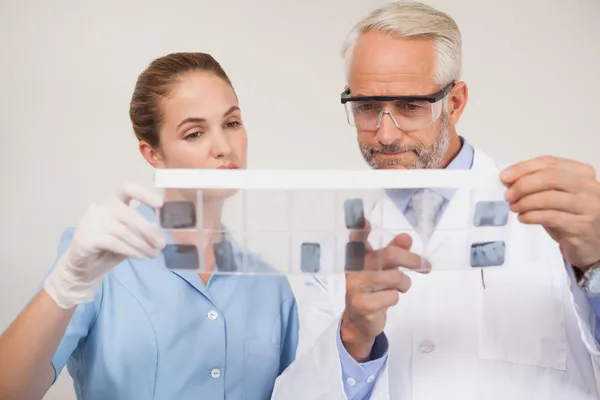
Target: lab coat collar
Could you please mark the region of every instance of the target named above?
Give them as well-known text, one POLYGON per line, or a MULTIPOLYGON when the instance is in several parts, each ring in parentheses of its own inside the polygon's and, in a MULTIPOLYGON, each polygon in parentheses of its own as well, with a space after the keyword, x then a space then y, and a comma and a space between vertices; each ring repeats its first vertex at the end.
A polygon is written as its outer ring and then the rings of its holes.
MULTIPOLYGON (((463 137, 459 136, 461 147, 460 151, 448 165, 445 169, 450 170, 471 169, 473 164, 474 154, 474 149, 463 137)), ((406 211, 409 202, 412 196, 418 189, 386 189, 387 195, 392 199, 399 209, 406 211)), ((455 192, 455 188, 436 188, 435 191, 443 197, 446 201, 450 201, 455 192)))
MULTIPOLYGON (((379 229, 378 236, 373 237, 374 242, 384 246, 397 234, 404 232, 409 233, 413 239, 412 249, 416 252, 421 252, 424 244, 404 214, 404 210, 400 208, 394 198, 386 191, 379 201, 375 203, 370 212, 367 213, 367 217, 371 222, 375 232, 379 229)), ((451 198, 439 220, 437 227, 428 240, 426 254, 439 254, 442 258, 441 248, 450 235, 459 230, 467 231, 472 206, 473 194, 471 190, 457 188, 451 198)), ((489 175, 491 179, 497 179, 500 169, 491 158, 478 148, 473 146, 473 157, 472 170, 477 173, 489 175)))

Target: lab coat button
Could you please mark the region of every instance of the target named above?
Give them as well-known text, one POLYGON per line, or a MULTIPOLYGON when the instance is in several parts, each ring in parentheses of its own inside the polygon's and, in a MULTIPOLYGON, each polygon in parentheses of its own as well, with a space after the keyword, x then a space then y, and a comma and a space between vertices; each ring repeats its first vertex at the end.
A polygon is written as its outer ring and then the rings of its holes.
POLYGON ((347 383, 351 386, 354 386, 356 383, 355 379, 354 379, 350 377, 347 379, 347 383))
POLYGON ((214 320, 217 319, 218 315, 217 311, 213 310, 210 310, 207 315, 210 320, 214 320))
POLYGON ((217 379, 220 377, 221 371, 217 368, 213 368, 210 372, 212 378, 217 379))
POLYGON ((435 349, 435 345, 432 341, 428 340, 424 340, 420 345, 419 347, 421 352, 425 353, 429 353, 433 351, 435 349))

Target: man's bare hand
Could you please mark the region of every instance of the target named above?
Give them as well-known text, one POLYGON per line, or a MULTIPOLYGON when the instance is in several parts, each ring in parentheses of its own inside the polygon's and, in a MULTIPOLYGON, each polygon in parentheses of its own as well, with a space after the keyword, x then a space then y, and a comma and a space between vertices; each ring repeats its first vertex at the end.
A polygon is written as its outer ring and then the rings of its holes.
POLYGON ((364 229, 351 232, 350 242, 364 242, 366 250, 364 261, 364 270, 360 272, 350 272, 346 274, 346 307, 342 317, 341 330, 341 338, 343 343, 350 355, 360 363, 368 360, 374 343, 377 336, 382 333, 386 322, 387 309, 399 302, 399 293, 405 293, 411 288, 411 278, 399 270, 399 266, 427 273, 431 266, 418 255, 409 251, 412 244, 412 238, 407 234, 399 234, 385 247, 377 250, 373 249, 368 242, 368 238, 371 228, 370 223, 366 219, 364 229))

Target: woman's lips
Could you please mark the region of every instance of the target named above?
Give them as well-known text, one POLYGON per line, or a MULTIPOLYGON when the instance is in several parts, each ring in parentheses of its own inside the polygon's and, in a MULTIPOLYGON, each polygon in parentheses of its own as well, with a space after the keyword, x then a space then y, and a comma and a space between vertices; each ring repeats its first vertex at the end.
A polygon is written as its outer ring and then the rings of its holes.
POLYGON ((228 163, 230 164, 225 164, 218 167, 216 168, 219 169, 238 169, 237 165, 236 165, 232 163, 228 163))

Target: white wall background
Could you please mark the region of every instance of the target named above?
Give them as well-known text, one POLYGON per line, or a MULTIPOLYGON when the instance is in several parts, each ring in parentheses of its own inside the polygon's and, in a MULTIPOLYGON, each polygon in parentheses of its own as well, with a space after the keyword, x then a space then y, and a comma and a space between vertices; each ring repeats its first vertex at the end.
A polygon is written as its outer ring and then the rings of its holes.
MULTIPOLYGON (((280 0, 180 1, 130 0, 126 1, 0 0, 0 165, 1 171, 0 330, 4 330, 28 300, 52 262, 61 230, 75 223, 88 204, 111 193, 125 179, 151 184, 152 172, 140 156, 128 121, 128 103, 137 75, 154 58, 174 51, 202 51, 212 53, 222 64, 237 88, 250 137, 250 167, 287 168, 364 168, 351 127, 347 125, 338 97, 345 83, 339 49, 345 35, 358 18, 386 1, 368 0, 286 1, 280 0)), ((600 104, 600 0, 432 0, 428 3, 452 14, 461 27, 464 40, 464 78, 470 86, 470 101, 459 127, 459 132, 497 158, 511 162, 547 153, 580 159, 599 167, 600 127, 598 120, 600 104)), ((65 372, 46 398, 66 400, 74 398, 69 377, 65 372)))

